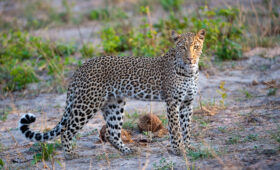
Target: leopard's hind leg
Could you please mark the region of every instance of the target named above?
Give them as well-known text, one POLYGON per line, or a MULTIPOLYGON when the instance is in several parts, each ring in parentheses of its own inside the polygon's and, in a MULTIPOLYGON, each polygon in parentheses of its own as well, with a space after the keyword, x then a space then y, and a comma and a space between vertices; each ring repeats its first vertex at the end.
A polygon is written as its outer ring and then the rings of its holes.
POLYGON ((66 122, 64 129, 62 129, 61 134, 61 140, 64 150, 64 154, 66 159, 73 159, 78 157, 78 154, 74 153, 73 150, 72 142, 73 138, 77 133, 77 132, 83 128, 85 124, 87 124, 90 119, 96 114, 105 99, 100 97, 93 101, 89 100, 86 100, 89 98, 83 96, 79 98, 82 100, 76 100, 78 101, 73 103, 72 108, 69 112, 69 117, 67 121, 66 122))
POLYGON ((106 132, 105 136, 113 146, 125 154, 129 154, 133 152, 132 149, 128 148, 123 142, 121 138, 121 131, 123 123, 124 109, 125 102, 124 99, 120 98, 110 98, 102 108, 103 115, 106 122, 106 132))

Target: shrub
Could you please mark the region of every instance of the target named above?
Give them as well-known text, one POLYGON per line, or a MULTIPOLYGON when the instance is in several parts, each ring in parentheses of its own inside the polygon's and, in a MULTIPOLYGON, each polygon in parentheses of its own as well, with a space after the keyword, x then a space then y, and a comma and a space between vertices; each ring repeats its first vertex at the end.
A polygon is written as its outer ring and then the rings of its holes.
POLYGON ((109 12, 107 8, 102 8, 104 9, 98 9, 90 11, 89 15, 89 19, 94 20, 108 20, 110 16, 109 13, 109 12))
POLYGON ((96 52, 96 50, 94 46, 92 45, 94 44, 84 44, 80 50, 80 52, 83 58, 90 58, 94 56, 96 52))
POLYGON ((101 31, 101 36, 103 49, 105 53, 114 54, 118 53, 116 52, 121 52, 127 50, 128 48, 128 43, 127 45, 128 38, 126 34, 125 34, 120 30, 116 28, 115 29, 111 27, 107 27, 101 31), (116 29, 117 31, 115 31, 116 29), (118 35, 117 33, 118 32, 118 35))
POLYGON ((31 66, 25 63, 15 63, 15 66, 11 67, 7 66, 3 66, 0 68, 0 72, 1 88, 2 89, 5 91, 10 91, 21 90, 25 88, 27 84, 35 82, 38 82, 39 80, 37 76, 31 66))
POLYGON ((116 19, 124 19, 128 17, 127 15, 122 9, 118 8, 103 8, 101 9, 97 9, 91 10, 89 14, 88 13, 88 18, 91 20, 104 20, 106 21, 116 19))
POLYGON ((1 46, 0 51, 0 70, 1 90, 7 91, 11 91, 20 90, 26 87, 26 85, 33 82, 37 82, 39 80, 36 75, 33 68, 31 67, 31 63, 26 59, 30 59, 34 56, 35 52, 28 44, 29 39, 27 33, 17 32, 13 32, 9 33, 0 33, 0 42, 1 46))
POLYGON ((153 57, 157 55, 158 51, 158 49, 153 45, 151 41, 153 41, 152 38, 152 34, 154 34, 157 32, 146 31, 148 32, 144 33, 138 31, 134 31, 131 33, 131 37, 129 41, 129 42, 132 48, 132 52, 134 56, 140 56, 153 57))
POLYGON ((183 17, 182 19, 177 16, 176 16, 174 12, 170 12, 170 14, 167 19, 160 19, 159 23, 154 24, 155 29, 159 32, 167 33, 166 32, 166 31, 171 30, 175 30, 180 33, 187 28, 188 28, 189 24, 188 19, 187 17, 183 17))
POLYGON ((224 38, 222 42, 218 42, 217 50, 216 53, 219 58, 223 60, 234 60, 238 59, 242 57, 242 46, 237 43, 227 38, 224 38))
POLYGON ((102 41, 103 49, 106 53, 115 53, 120 45, 121 43, 120 37, 116 35, 116 33, 114 29, 110 27, 106 28, 101 31, 101 37, 102 41))
POLYGON ((160 0, 160 4, 161 4, 164 10, 169 11, 173 11, 180 10, 181 7, 184 1, 182 0, 160 0))
POLYGON ((206 149, 199 149, 195 151, 191 150, 188 151, 187 155, 191 157, 191 161, 192 159, 193 161, 199 159, 212 158, 214 157, 213 154, 209 149, 205 148, 206 149))
POLYGON ((149 8, 147 7, 141 7, 141 10, 142 14, 146 15, 146 18, 143 18, 142 23, 138 28, 134 29, 131 31, 128 43, 129 43, 129 47, 131 47, 133 55, 135 56, 139 56, 152 57, 158 56, 164 52, 169 48, 166 47, 170 46, 170 42, 168 38, 164 37, 163 35, 159 35, 157 31, 156 31, 148 20, 149 20, 149 8))
POLYGON ((243 26, 239 26, 236 22, 236 20, 239 10, 235 8, 222 9, 214 10, 210 10, 207 8, 201 8, 199 13, 203 19, 198 19, 197 17, 193 17, 192 20, 193 30, 197 31, 202 28, 207 30, 204 49, 208 49, 207 52, 211 54, 212 53, 216 54, 218 58, 223 60, 234 59, 239 59, 242 55, 242 48, 238 43, 242 36, 243 30, 243 26))
POLYGON ((5 164, 3 160, 1 158, 0 160, 0 167, 3 168, 5 164))
POLYGON ((67 44, 59 43, 55 45, 54 51, 56 52, 53 52, 57 55, 62 56, 66 56, 73 55, 77 50, 77 46, 74 46, 76 45, 69 43, 71 44, 67 44))
POLYGON ((243 31, 243 26, 236 23, 236 19, 238 15, 239 11, 235 8, 219 9, 210 10, 206 7, 204 7, 199 9, 197 15, 191 16, 185 16, 181 17, 176 15, 172 11, 167 19, 162 19, 156 24, 154 26, 157 31, 162 33, 165 39, 169 38, 168 30, 175 30, 179 32, 196 32, 202 28, 206 29, 207 34, 205 39, 204 52, 211 55, 216 54, 219 59, 223 60, 234 59, 239 59, 242 55, 242 49, 239 43, 242 37, 243 31))
MULTIPOLYGON (((41 161, 46 161, 51 160, 52 164, 54 163, 54 157, 56 154, 56 150, 57 144, 51 144, 41 143, 37 143, 36 146, 39 146, 39 151, 38 151, 33 155, 33 159, 31 163, 33 165, 34 165, 41 161)), ((60 164, 60 163, 57 159, 56 162, 60 164)))
POLYGON ((0 33, 0 47, 1 45, 0 52, 0 63, 2 64, 11 60, 11 57, 17 59, 22 60, 31 58, 34 54, 34 50, 33 50, 27 45, 28 43, 28 38, 27 33, 17 32, 11 32, 7 33, 0 33))
POLYGON ((26 87, 27 84, 40 81, 35 71, 39 70, 41 71, 47 69, 49 74, 56 78, 62 74, 64 70, 64 62, 62 62, 61 57, 65 57, 71 55, 75 53, 77 49, 75 45, 71 44, 61 44, 53 43, 49 41, 44 41, 39 37, 29 36, 27 33, 10 31, 11 32, 4 32, 0 33, 0 67, 1 71, 0 75, 1 85, 1 90, 8 91, 20 90, 26 87))

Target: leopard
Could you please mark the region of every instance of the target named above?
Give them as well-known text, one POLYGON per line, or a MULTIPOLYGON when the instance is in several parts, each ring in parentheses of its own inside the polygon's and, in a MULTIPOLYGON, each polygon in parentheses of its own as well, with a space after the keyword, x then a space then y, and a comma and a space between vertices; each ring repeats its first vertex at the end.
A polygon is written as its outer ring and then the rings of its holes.
POLYGON ((124 154, 132 154, 135 150, 125 145, 121 138, 121 133, 124 117, 124 107, 128 99, 146 101, 157 101, 166 103, 168 123, 168 130, 171 143, 170 148, 174 154, 178 154, 182 153, 181 147, 190 148, 191 124, 194 99, 198 90, 198 84, 199 68, 198 64, 202 51, 206 32, 203 28, 197 32, 190 32, 179 34, 175 31, 171 31, 170 39, 173 39, 174 45, 164 55, 152 58, 147 57, 121 56, 103 56, 92 58, 87 61, 75 71, 68 86, 65 109, 62 118, 53 129, 45 132, 35 131, 30 129, 30 124, 36 121, 36 117, 31 113, 26 113, 19 119, 19 130, 26 138, 34 142, 43 142, 51 140, 60 135, 63 148, 64 155, 66 159, 74 159, 80 156, 72 148, 73 137, 99 112, 101 112, 106 122, 106 131, 105 136, 112 146, 124 154))

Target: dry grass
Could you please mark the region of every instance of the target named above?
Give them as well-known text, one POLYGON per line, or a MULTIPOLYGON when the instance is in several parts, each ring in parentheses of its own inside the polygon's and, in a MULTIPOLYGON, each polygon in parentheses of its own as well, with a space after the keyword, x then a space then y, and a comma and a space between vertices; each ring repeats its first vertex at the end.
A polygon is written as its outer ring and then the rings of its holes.
POLYGON ((243 44, 243 48, 246 52, 247 51, 255 47, 268 47, 279 46, 280 44, 279 35, 280 33, 280 23, 279 25, 280 16, 274 15, 274 7, 280 4, 279 3, 272 0, 270 0, 264 1, 260 3, 256 3, 251 0, 249 1, 250 5, 249 6, 245 6, 241 3, 236 6, 240 9, 239 22, 241 24, 246 25, 246 29, 249 33, 244 39, 243 44), (272 38, 275 36, 279 37, 276 39, 272 38), (252 10, 247 10, 250 9, 252 10), (266 38, 269 37, 271 38, 266 38))

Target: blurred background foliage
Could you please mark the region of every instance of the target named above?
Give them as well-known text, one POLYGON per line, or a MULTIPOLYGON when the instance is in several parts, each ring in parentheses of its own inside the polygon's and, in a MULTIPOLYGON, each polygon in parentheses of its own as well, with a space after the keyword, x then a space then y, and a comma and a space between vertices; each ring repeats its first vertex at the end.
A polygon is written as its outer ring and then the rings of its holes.
POLYGON ((195 32, 203 28, 207 31, 203 55, 199 63, 200 69, 206 69, 211 62, 222 62, 226 60, 237 60, 243 57, 243 52, 256 47, 271 47, 279 45, 280 29, 279 2, 271 0, 263 0, 256 3, 252 1, 220 3, 220 1, 210 1, 156 0, 152 1, 146 0, 126 0, 86 1, 48 0, 44 1, 36 0, 17 0, 11 1, 5 0, 0 3, 0 92, 4 94, 11 92, 24 90, 31 83, 41 83, 48 87, 49 91, 64 92, 67 85, 67 78, 77 67, 90 58, 103 55, 108 55, 156 57, 161 55, 174 45, 170 38, 170 31, 175 29, 178 33, 195 32), (71 39, 72 35, 66 35, 65 40, 59 38, 52 39, 41 33, 57 29, 67 32, 75 30, 79 32, 78 38, 71 39), (90 41, 86 41, 81 35, 89 27, 91 31, 87 35, 90 41))

